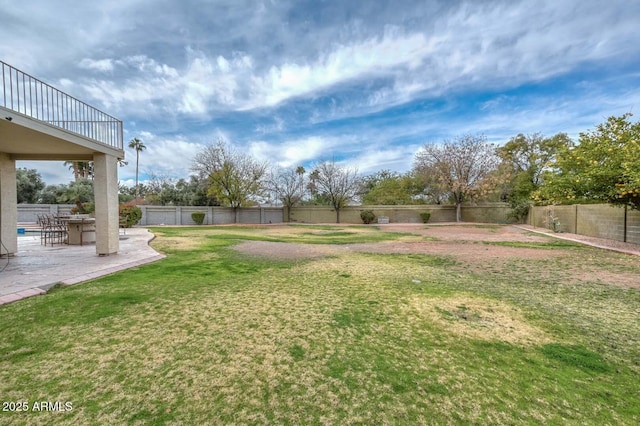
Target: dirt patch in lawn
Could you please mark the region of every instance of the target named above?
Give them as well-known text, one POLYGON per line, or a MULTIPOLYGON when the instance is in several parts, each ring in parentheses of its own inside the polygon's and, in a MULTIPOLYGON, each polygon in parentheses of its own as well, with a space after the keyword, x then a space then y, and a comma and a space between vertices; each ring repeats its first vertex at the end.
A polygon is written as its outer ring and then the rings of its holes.
POLYGON ((248 255, 272 258, 273 259, 294 259, 317 258, 336 254, 344 251, 343 247, 332 245, 306 244, 261 241, 243 241, 232 247, 236 250, 248 255))
POLYGON ((434 225, 412 224, 391 224, 381 226, 381 230, 392 232, 402 232, 411 233, 443 241, 491 242, 512 242, 533 243, 548 242, 549 238, 541 235, 537 235, 522 229, 513 226, 491 225, 434 225))
POLYGON ((549 256, 549 250, 542 249, 489 245, 481 243, 465 242, 427 241, 425 242, 399 242, 367 243, 350 245, 349 248, 354 251, 370 253, 417 254, 428 254, 440 256, 449 256, 463 262, 472 264, 490 259, 520 258, 535 259, 541 259, 549 256))
MULTIPOLYGON (((338 245, 307 244, 258 241, 242 241, 233 248, 245 254, 276 259, 297 259, 318 258, 352 252, 390 254, 426 254, 450 258, 459 263, 459 268, 468 271, 499 273, 515 259, 530 261, 552 259, 567 263, 562 279, 567 284, 583 282, 596 282, 624 287, 640 288, 640 273, 624 269, 619 272, 605 272, 596 266, 587 269, 574 267, 574 257, 580 254, 571 248, 544 248, 544 244, 553 243, 554 239, 512 226, 486 225, 450 225, 395 224, 381 227, 382 231, 409 233, 424 237, 424 241, 392 241, 338 245), (526 244, 542 244, 542 247, 527 247, 526 244)), ((606 257, 609 263, 615 264, 626 261, 617 259, 620 255, 610 252, 605 252, 600 257, 606 257)), ((536 269, 541 278, 547 278, 544 270, 536 269)), ((345 229, 349 225, 340 225, 345 229)))
POLYGON ((437 238, 436 242, 427 238, 423 241, 413 242, 391 241, 375 243, 361 243, 341 245, 306 244, 262 241, 242 241, 233 248, 246 254, 277 259, 292 259, 315 258, 338 254, 350 251, 369 253, 392 254, 429 254, 443 256, 451 256, 460 261, 472 263, 488 259, 521 258, 544 258, 549 256, 549 250, 542 249, 502 246, 483 244, 482 241, 493 242, 505 241, 510 242, 546 242, 550 240, 542 236, 529 235, 525 232, 512 227, 486 228, 475 228, 467 226, 452 226, 424 229, 420 227, 398 225, 392 228, 384 228, 385 231, 395 232, 412 233, 423 235, 428 238, 437 238))

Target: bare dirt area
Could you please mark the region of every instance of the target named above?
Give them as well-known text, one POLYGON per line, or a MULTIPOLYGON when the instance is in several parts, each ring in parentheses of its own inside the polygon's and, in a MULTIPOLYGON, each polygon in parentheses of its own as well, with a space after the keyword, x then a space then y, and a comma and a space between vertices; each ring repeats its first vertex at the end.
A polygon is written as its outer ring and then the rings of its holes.
POLYGON ((429 254, 441 256, 449 256, 463 262, 473 264, 491 259, 519 258, 538 259, 546 258, 549 254, 549 250, 528 248, 518 248, 503 246, 495 246, 483 244, 481 242, 457 241, 427 241, 423 242, 410 242, 406 243, 400 242, 367 243, 350 245, 349 249, 360 252, 372 253, 413 254, 429 254))
POLYGON ((405 232, 412 233, 444 241, 459 241, 494 242, 498 241, 521 242, 549 242, 548 238, 538 235, 533 234, 522 229, 512 226, 471 224, 467 225, 447 224, 428 225, 418 224, 390 224, 381 226, 381 230, 392 232, 405 232))
POLYGON ((244 254, 255 256, 266 257, 274 259, 296 259, 317 258, 336 254, 344 251, 344 247, 333 245, 305 244, 260 241, 243 241, 233 247, 244 254))
POLYGON ((395 241, 341 245, 304 244, 257 241, 242 241, 235 249, 247 254, 282 259, 292 259, 313 258, 336 254, 346 251, 350 251, 387 254, 423 254, 448 255, 467 262, 477 262, 484 258, 543 258, 549 255, 548 250, 541 249, 488 245, 482 242, 506 242, 541 243, 550 241, 547 237, 535 235, 514 227, 506 226, 465 226, 457 225, 428 227, 412 224, 396 224, 382 227, 383 231, 409 233, 426 237, 424 241, 411 242, 395 241))
MULTIPOLYGON (((640 288, 640 276, 632 267, 638 258, 607 252, 595 260, 592 268, 574 267, 573 258, 582 255, 571 249, 517 246, 521 244, 542 244, 555 241, 548 236, 533 233, 528 230, 513 226, 487 225, 455 225, 391 224, 380 227, 383 231, 406 233, 422 236, 425 240, 399 241, 388 241, 373 243, 361 243, 340 245, 308 244, 256 241, 244 241, 235 246, 236 250, 250 255, 278 259, 300 259, 317 258, 350 252, 390 254, 423 254, 448 257, 459 263, 459 268, 466 270, 479 272, 486 271, 499 272, 519 258, 527 263, 550 260, 565 263, 566 284, 579 282, 592 281, 625 287, 640 288), (597 265, 598 261, 604 261, 620 266, 620 272, 604 273, 597 265), (502 242, 507 245, 495 245, 502 242)), ((541 277, 545 276, 543 270, 537 270, 541 277)), ((275 228, 273 232, 283 232, 275 228)), ((339 225, 344 228, 349 225, 339 225)))

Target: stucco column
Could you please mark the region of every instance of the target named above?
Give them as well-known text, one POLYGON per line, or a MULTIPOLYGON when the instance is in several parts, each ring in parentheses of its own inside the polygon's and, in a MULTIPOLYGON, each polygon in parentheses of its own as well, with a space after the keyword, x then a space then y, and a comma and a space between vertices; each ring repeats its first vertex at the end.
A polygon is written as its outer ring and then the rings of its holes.
POLYGON ((16 176, 16 168, 15 161, 7 153, 0 153, 0 239, 2 243, 0 246, 0 256, 7 256, 5 255, 13 256, 17 251, 17 199, 16 176))
POLYGON ((96 229, 96 253, 101 256, 115 254, 119 251, 119 227, 117 161, 116 157, 105 154, 100 154, 96 153, 93 157, 94 161, 94 187, 95 207, 96 229))

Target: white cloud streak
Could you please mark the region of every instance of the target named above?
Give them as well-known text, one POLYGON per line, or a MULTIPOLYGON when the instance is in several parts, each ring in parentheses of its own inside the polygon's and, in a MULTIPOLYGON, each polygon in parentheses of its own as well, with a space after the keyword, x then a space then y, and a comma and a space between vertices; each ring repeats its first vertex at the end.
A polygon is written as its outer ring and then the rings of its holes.
MULTIPOLYGON (((629 70, 639 60, 637 23, 640 18, 640 3, 610 0, 604 8, 599 0, 540 1, 536 2, 496 0, 488 1, 419 2, 399 0, 390 5, 333 1, 302 3, 294 1, 262 2, 231 0, 180 2, 169 0, 124 0, 120 2, 77 2, 62 0, 54 5, 43 0, 35 0, 15 8, 0 8, 0 40, 12 40, 0 45, 0 58, 124 120, 127 132, 143 136, 149 148, 143 155, 147 166, 171 175, 187 174, 194 150, 221 135, 267 161, 286 166, 337 156, 355 161, 360 169, 401 167, 401 156, 412 156, 412 149, 424 140, 468 133, 484 133, 494 141, 522 132, 576 132, 595 125, 607 116, 638 108, 637 79, 629 70), (564 78, 570 80, 551 94, 525 93, 517 89, 564 78), (396 118, 391 109, 424 102, 396 118), (607 77, 581 77, 590 70, 606 70, 607 77), (462 104, 467 96, 469 104, 477 103, 477 111, 470 111, 462 104), (617 80, 632 82, 625 91, 617 80), (486 94, 486 100, 471 99, 479 94, 486 94), (452 109, 468 110, 457 115, 452 109), (350 119, 359 124, 350 129, 350 119)), ((125 180, 132 177, 131 165, 120 171, 125 180)))

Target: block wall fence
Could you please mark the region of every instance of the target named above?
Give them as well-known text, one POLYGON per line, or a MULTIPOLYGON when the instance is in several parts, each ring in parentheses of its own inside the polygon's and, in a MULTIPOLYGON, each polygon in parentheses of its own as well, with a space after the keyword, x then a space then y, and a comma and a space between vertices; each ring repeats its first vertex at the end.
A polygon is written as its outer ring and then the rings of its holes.
MULTIPOLYGON (((165 225, 195 225, 191 217, 192 212, 200 211, 205 213, 204 225, 231 224, 265 224, 286 222, 288 217, 287 209, 282 207, 242 208, 236 210, 226 207, 170 206, 139 205, 142 212, 142 220, 137 224, 142 226, 165 225)), ((455 222, 455 206, 421 205, 419 206, 349 206, 340 210, 340 223, 362 224, 360 213, 365 210, 373 210, 376 216, 387 216, 390 223, 421 223, 420 212, 431 211, 430 222, 455 222)), ((466 222, 507 223, 509 209, 507 204, 493 204, 462 207, 462 219, 466 222)), ((302 206, 292 208, 290 216, 293 223, 336 223, 336 213, 333 208, 326 206, 302 206)), ((18 223, 36 223, 38 214, 68 214, 75 205, 18 204, 18 223)))
MULTIPOLYGON (((558 231, 578 234, 640 244, 640 212, 622 207, 615 207, 605 204, 554 206, 533 206, 524 222, 536 227, 552 229, 554 221, 558 231)), ((258 224, 283 223, 287 221, 287 209, 280 207, 248 208, 235 209, 223 207, 164 206, 150 206, 140 205, 143 214, 139 226, 168 225, 195 225, 190 214, 196 211, 205 211, 205 225, 228 224, 258 224)), ((361 224, 360 213, 364 210, 372 210, 378 217, 387 215, 390 223, 421 223, 420 212, 431 211, 430 223, 447 222, 455 222, 455 206, 419 205, 417 206, 349 206, 341 210, 341 223, 361 224)), ((466 222, 487 223, 510 223, 514 222, 508 216, 510 209, 506 204, 494 203, 490 204, 462 207, 462 220, 466 222)), ((329 206, 300 206, 291 209, 291 223, 336 223, 336 211, 329 206)), ((68 214, 75 205, 18 204, 18 223, 36 223, 38 214, 68 214)))
POLYGON ((640 212, 623 207, 617 207, 606 204, 585 204, 581 205, 559 206, 535 206, 530 209, 526 223, 536 227, 554 229, 554 221, 558 232, 565 232, 632 243, 640 245, 640 212))

